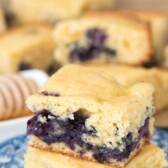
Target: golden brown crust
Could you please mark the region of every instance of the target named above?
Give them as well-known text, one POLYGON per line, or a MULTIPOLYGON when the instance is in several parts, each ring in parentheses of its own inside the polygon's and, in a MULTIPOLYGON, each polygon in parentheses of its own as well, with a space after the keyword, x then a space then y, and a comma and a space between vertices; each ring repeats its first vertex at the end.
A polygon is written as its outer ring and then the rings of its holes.
MULTIPOLYGON (((110 166, 106 165, 79 159, 64 155, 56 153, 48 152, 35 148, 29 147, 28 152, 25 157, 25 168, 40 168, 42 167, 47 168, 48 166, 60 168, 88 168, 92 167, 97 168, 119 168, 115 166, 110 166)), ((146 144, 142 150, 127 164, 125 168, 149 168, 149 164, 151 168, 163 168, 167 165, 164 152, 159 148, 154 145, 150 144, 146 144)))
MULTIPOLYGON (((32 140, 29 146, 40 149, 51 152, 58 153, 72 157, 74 157, 79 159, 83 159, 88 161, 97 162, 96 160, 91 157, 83 156, 81 157, 80 155, 76 154, 75 154, 70 150, 62 150, 58 148, 56 147, 58 146, 54 146, 50 145, 50 146, 43 142, 38 138, 34 138, 36 139, 32 140)), ((145 144, 149 144, 149 142, 150 141, 142 139, 140 144, 137 149, 133 151, 128 159, 123 162, 115 163, 106 164, 106 165, 115 166, 117 168, 123 168, 124 166, 125 165, 129 163, 138 152, 142 149, 145 144)))
MULTIPOLYGON (((77 155, 70 151, 66 152, 68 151, 65 151, 51 147, 52 146, 49 146, 43 142, 39 142, 42 144, 39 144, 38 142, 34 142, 29 145, 30 146, 34 148, 41 149, 45 151, 56 153, 60 153, 60 154, 76 158, 81 159, 88 160, 86 161, 97 162, 93 159, 85 156, 81 157, 78 155, 77 155)), ((111 163, 111 166, 115 166, 117 168, 122 168, 124 167, 118 164, 113 163, 112 165, 111 163)), ((131 158, 130 159, 131 161, 131 158)))

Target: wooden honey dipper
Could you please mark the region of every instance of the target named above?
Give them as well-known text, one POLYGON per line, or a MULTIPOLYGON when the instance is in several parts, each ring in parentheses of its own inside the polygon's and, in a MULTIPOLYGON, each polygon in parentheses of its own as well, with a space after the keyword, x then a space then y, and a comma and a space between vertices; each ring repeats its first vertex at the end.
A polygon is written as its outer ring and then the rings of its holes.
POLYGON ((39 83, 34 79, 38 77, 31 78, 33 76, 25 73, 18 74, 14 73, 13 74, 9 74, 1 75, 0 78, 0 121, 9 119, 13 118, 26 116, 31 114, 25 105, 25 101, 27 97, 36 92, 39 86, 39 83))

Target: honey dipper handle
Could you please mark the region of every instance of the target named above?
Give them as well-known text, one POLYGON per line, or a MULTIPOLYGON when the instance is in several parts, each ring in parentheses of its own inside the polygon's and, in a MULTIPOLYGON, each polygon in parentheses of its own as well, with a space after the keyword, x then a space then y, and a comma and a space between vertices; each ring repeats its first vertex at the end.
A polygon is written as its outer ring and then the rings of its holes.
POLYGON ((13 118, 26 116, 31 114, 25 105, 25 101, 27 97, 35 93, 38 89, 48 78, 47 74, 41 71, 37 70, 29 70, 27 71, 23 71, 19 74, 15 73, 3 75, 0 76, 0 98, 1 102, 0 104, 1 108, 0 113, 0 121, 9 119, 13 118))

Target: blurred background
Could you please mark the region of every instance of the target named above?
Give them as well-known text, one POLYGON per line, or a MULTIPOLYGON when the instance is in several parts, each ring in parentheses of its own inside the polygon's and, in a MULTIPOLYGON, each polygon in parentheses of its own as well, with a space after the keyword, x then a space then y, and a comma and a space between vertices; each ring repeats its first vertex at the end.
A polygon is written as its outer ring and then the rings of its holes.
MULTIPOLYGON (((7 168, 6 166, 10 162, 1 161, 1 151, 6 151, 5 156, 9 156, 7 150, 3 148, 4 142, 11 145, 14 141, 5 141, 22 134, 18 141, 21 148, 27 143, 25 134, 26 126, 26 122, 32 114, 25 104, 26 98, 31 95, 37 92, 40 87, 48 80, 48 78, 63 66, 70 63, 75 64, 94 64, 99 67, 99 64, 109 64, 114 68, 112 73, 118 81, 121 77, 126 85, 141 81, 147 81, 152 83, 156 89, 155 98, 156 111, 155 118, 156 134, 153 141, 168 152, 168 69, 168 0, 60 0, 0 0, 0 168, 7 168), (118 31, 109 34, 109 41, 106 46, 101 46, 102 41, 100 39, 104 38, 103 33, 96 30, 92 31, 91 36, 96 38, 92 41, 84 37, 85 42, 81 39, 88 33, 80 24, 83 18, 93 19, 101 27, 101 21, 107 29, 111 29, 111 26, 118 26, 118 31), (122 34, 124 40, 116 44, 113 39, 120 40, 120 34, 126 30, 131 30, 122 34), (136 32, 136 39, 135 37, 132 32, 136 32)), ((23 158, 21 157, 16 166, 23 168, 23 158)), ((11 155, 14 159, 15 150, 11 155)), ((25 147, 22 152, 25 151, 25 147)))

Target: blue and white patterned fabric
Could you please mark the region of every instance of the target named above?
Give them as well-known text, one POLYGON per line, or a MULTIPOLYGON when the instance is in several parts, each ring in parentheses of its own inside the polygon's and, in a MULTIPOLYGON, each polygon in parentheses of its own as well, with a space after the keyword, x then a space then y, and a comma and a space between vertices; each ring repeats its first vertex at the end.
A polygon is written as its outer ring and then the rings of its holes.
POLYGON ((155 136, 153 137, 152 142, 163 149, 164 149, 164 150, 167 154, 167 161, 168 159, 168 129, 157 129, 155 132, 155 136))
POLYGON ((27 143, 27 139, 25 135, 21 135, 23 136, 19 136, 6 141, 4 143, 0 144, 0 168, 23 168, 24 160, 23 158, 26 150, 27 143))
MULTIPOLYGON (((25 135, 21 135, 23 136, 19 136, 6 141, 4 143, 0 144, 0 168, 23 168, 24 160, 23 158, 26 151, 27 141, 28 141, 25 135)), ((159 146, 164 149, 167 154, 168 154, 168 129, 157 129, 154 137, 152 140, 152 142, 158 146, 159 146)), ((168 160, 168 157, 167 158, 168 160)))

